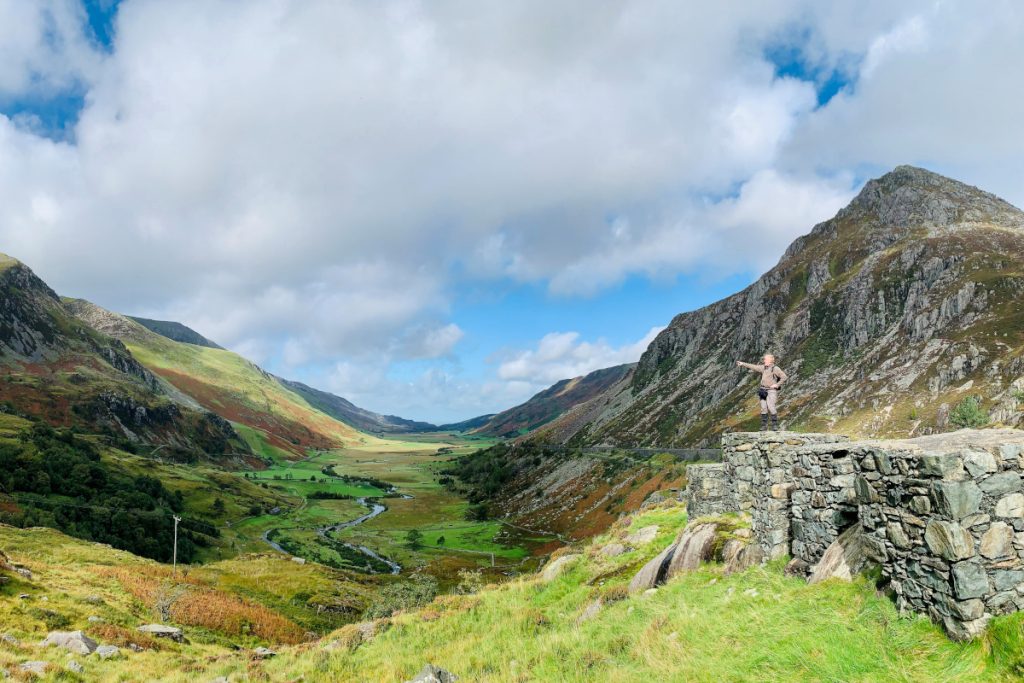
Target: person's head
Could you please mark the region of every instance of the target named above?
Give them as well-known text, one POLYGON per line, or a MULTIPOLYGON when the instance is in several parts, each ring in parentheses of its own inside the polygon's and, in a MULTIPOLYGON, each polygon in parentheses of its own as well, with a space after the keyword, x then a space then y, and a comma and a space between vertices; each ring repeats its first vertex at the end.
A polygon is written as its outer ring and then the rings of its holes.
POLYGON ((765 354, 762 359, 764 365, 772 365, 775 363, 775 359, 774 355, 770 354, 765 354))

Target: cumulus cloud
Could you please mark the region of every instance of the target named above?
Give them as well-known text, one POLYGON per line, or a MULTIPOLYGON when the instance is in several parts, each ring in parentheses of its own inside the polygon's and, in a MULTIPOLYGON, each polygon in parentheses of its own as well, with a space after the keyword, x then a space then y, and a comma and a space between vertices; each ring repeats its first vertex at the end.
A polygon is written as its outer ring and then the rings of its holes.
POLYGON ((615 348, 602 338, 592 343, 581 339, 578 332, 549 333, 540 340, 535 348, 507 353, 507 357, 500 360, 497 371, 498 377, 504 380, 528 383, 540 389, 563 379, 578 377, 599 369, 637 361, 656 336, 665 327, 653 327, 639 340, 615 348))
MULTIPOLYGON (((1022 93, 1006 70, 1024 59, 1024 10, 1009 0, 985 6, 931 1, 817 3, 795 0, 721 6, 696 3, 596 1, 489 3, 392 1, 365 3, 324 0, 121 2, 109 50, 91 39, 82 5, 72 0, 0 1, 0 112, 10 103, 77 93, 85 102, 70 136, 49 136, 23 114, 0 117, 0 243, 61 290, 127 312, 182 319, 223 344, 293 368, 367 364, 379 353, 390 363, 438 359, 420 387, 433 397, 451 393, 460 376, 452 364, 466 333, 452 318, 452 303, 461 287, 513 282, 539 284, 560 296, 594 296, 632 276, 653 278, 757 271, 772 264, 791 239, 834 212, 870 173, 900 163, 924 163, 1024 201, 1022 93), (831 101, 819 103, 821 81, 835 73, 849 81, 831 101), (765 54, 781 46, 796 56, 785 77, 765 54)), ((472 397, 490 380, 522 392, 565 373, 628 356, 599 342, 557 336, 495 366, 495 377, 473 380, 472 397), (568 348, 548 362, 540 356, 568 348)), ((340 370, 331 385, 345 393, 340 370)))

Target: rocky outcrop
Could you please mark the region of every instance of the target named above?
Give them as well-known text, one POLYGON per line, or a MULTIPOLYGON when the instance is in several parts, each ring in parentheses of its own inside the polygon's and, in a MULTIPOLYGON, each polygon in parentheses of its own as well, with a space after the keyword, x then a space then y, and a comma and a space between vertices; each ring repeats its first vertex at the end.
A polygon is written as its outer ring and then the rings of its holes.
POLYGON ((87 636, 81 631, 64 632, 58 631, 53 631, 48 634, 41 644, 43 646, 57 646, 75 654, 84 655, 92 654, 97 648, 99 644, 87 636))

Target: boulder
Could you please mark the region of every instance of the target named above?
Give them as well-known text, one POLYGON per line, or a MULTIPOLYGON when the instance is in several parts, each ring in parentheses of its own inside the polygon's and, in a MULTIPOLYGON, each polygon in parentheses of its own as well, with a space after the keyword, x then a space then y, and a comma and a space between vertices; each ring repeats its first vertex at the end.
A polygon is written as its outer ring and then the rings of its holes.
POLYGON ((692 571, 698 568, 702 562, 712 558, 718 525, 714 523, 703 523, 692 527, 688 526, 682 533, 676 543, 676 549, 669 561, 665 571, 664 582, 680 573, 692 571))
POLYGON ((254 649, 252 653, 254 658, 259 659, 267 659, 275 657, 277 654, 276 652, 268 648, 260 646, 254 649))
POLYGON ((612 543, 605 546, 599 551, 601 556, 608 558, 616 557, 629 551, 627 547, 621 543, 612 543))
POLYGON ((559 557, 548 563, 544 568, 541 575, 541 580, 546 583, 551 582, 563 573, 569 566, 577 561, 582 556, 579 554, 567 554, 559 557))
POLYGON ((45 675, 50 665, 48 662, 42 661, 28 661, 21 664, 19 668, 23 672, 29 673, 37 676, 41 676, 45 675))
POLYGON ((85 655, 90 654, 97 649, 98 644, 81 631, 72 631, 68 632, 60 631, 53 631, 48 634, 41 644, 43 646, 58 646, 76 654, 85 655))
POLYGON ((431 664, 427 664, 415 677, 405 683, 453 683, 458 680, 458 677, 447 671, 431 664))
POLYGON ((117 646, 109 645, 101 645, 96 649, 95 653, 99 658, 104 659, 115 658, 120 656, 120 650, 117 646))
POLYGON ((603 603, 601 599, 597 599, 589 603, 587 606, 576 620, 577 625, 584 623, 593 619, 598 615, 603 608, 603 603))
POLYGON ((982 556, 991 559, 1006 557, 1016 553, 1013 546, 1015 535, 1014 528, 1005 523, 996 521, 992 524, 982 537, 979 546, 979 551, 982 556))
POLYGON ((626 544, 637 546, 648 544, 654 540, 659 530, 659 525, 651 525, 642 528, 628 535, 625 539, 626 544))
POLYGON ((76 660, 73 659, 68 661, 67 668, 74 673, 80 674, 84 672, 84 667, 76 660))
POLYGON ((633 578, 628 587, 628 593, 633 594, 642 592, 655 586, 663 581, 668 566, 677 547, 675 542, 643 566, 633 578))
POLYGON ((833 541, 825 551, 818 563, 814 566, 808 578, 808 583, 815 584, 830 578, 835 578, 846 581, 850 581, 854 575, 864 570, 871 561, 871 555, 864 541, 864 534, 861 525, 857 523, 848 528, 833 541))
POLYGON ((137 631, 159 638, 166 638, 178 642, 183 642, 184 638, 181 629, 174 627, 155 623, 138 627, 137 631))

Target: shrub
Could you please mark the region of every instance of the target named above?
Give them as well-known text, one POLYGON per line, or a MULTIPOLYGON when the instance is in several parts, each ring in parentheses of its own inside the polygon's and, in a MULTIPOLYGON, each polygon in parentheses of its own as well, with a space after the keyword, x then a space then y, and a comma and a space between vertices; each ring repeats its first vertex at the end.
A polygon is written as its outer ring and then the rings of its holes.
POLYGON ((460 580, 453 593, 460 595, 471 595, 480 591, 484 585, 483 575, 480 570, 462 569, 457 572, 460 580))
POLYGON ((968 396, 961 400, 952 410, 949 417, 951 423, 962 428, 975 428, 985 426, 989 421, 989 415, 982 407, 980 398, 975 396, 968 396))
POLYGON ((391 584, 382 589, 378 596, 364 616, 368 619, 374 619, 388 617, 401 610, 415 609, 429 603, 437 596, 438 584, 434 577, 424 574, 415 574, 408 580, 391 584))

